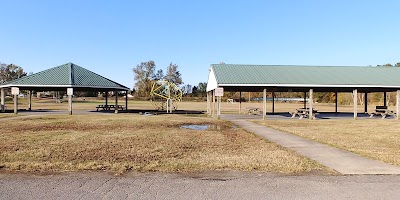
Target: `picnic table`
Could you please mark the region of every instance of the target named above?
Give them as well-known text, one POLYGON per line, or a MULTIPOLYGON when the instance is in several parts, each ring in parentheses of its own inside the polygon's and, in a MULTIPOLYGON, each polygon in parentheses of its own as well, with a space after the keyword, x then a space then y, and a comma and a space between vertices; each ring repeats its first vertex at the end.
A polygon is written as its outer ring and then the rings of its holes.
POLYGON ((100 105, 96 106, 96 108, 97 110, 95 111, 99 111, 99 109, 106 110, 116 110, 116 109, 120 110, 124 110, 125 108, 124 106, 120 105, 117 106, 117 107, 114 105, 100 105))
POLYGON ((247 107, 246 109, 248 114, 251 115, 252 114, 256 115, 261 113, 262 112, 258 109, 260 108, 254 107, 247 107))
MULTIPOLYGON (((293 112, 289 112, 292 116, 293 119, 297 114, 299 117, 299 119, 305 118, 309 118, 309 114, 310 112, 309 108, 298 108, 293 112)), ((316 119, 316 115, 319 115, 318 110, 313 109, 312 112, 312 119, 316 119)))
POLYGON ((384 119, 388 116, 396 115, 397 114, 393 111, 388 109, 387 106, 376 106, 375 112, 369 113, 368 113, 370 116, 371 119, 374 115, 381 115, 382 117, 382 119, 384 119))

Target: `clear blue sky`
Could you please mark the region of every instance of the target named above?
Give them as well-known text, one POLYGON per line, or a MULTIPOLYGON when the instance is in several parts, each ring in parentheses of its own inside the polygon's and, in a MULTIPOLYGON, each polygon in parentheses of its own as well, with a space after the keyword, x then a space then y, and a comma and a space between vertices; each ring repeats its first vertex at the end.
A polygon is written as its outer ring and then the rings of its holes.
POLYGON ((233 1, 218 0, 178 1, 173 0, 157 1, 145 0, 117 1, 62 0, 52 1, 40 1, 0 0, 0 62, 20 65, 28 72, 37 72, 69 62, 72 62, 132 88, 134 82, 132 68, 143 61, 154 60, 158 69, 165 69, 170 62, 178 64, 185 84, 196 85, 200 82, 207 82, 209 65, 222 62, 230 64, 352 65, 361 66, 400 62, 400 36, 399 15, 400 1, 372 0, 341 0, 327 1, 319 0, 233 1))

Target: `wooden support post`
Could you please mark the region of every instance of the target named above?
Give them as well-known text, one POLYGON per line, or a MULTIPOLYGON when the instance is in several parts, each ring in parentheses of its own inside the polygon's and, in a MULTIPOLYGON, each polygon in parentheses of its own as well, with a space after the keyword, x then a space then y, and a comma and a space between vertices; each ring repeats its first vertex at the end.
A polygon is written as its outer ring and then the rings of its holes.
POLYGON ((108 105, 108 91, 106 91, 105 94, 105 104, 107 108, 108 105))
POLYGON ((207 91, 207 114, 209 117, 210 113, 209 106, 210 100, 209 102, 210 99, 209 98, 210 94, 209 96, 209 91, 207 91))
POLYGON ((384 106, 387 106, 387 93, 385 91, 383 97, 384 95, 384 106))
POLYGON ((368 111, 368 95, 367 97, 368 93, 366 92, 365 91, 364 98, 364 112, 367 113, 368 111))
POLYGON ((128 109, 128 90, 126 90, 126 95, 125 104, 125 108, 127 112, 128 109))
POLYGON ((399 120, 400 118, 399 119, 400 111, 400 90, 397 90, 396 97, 396 119, 399 120))
POLYGON ((211 92, 213 93, 212 96, 212 115, 214 116, 216 114, 215 109, 215 89, 211 92))
POLYGON ((263 91, 263 111, 262 116, 263 114, 263 120, 267 119, 266 118, 266 94, 267 90, 265 88, 263 91))
POLYGON ((239 112, 238 112, 240 115, 241 111, 241 100, 242 94, 243 93, 239 92, 239 112))
POLYGON ((32 109, 32 90, 30 90, 28 91, 29 101, 29 105, 28 110, 31 111, 32 109))
POLYGON ((218 103, 217 108, 217 118, 219 119, 220 118, 221 110, 221 96, 216 97, 218 98, 218 100, 217 105, 218 103))
POLYGON ((338 113, 338 92, 335 92, 335 113, 338 113))
POLYGON ((17 115, 18 113, 18 95, 14 95, 14 114, 17 115))
POLYGON ((118 113, 118 90, 116 90, 115 93, 115 113, 118 113))
POLYGON ((274 115, 275 105, 275 94, 276 93, 272 92, 272 112, 274 115))
POLYGON ((308 92, 304 92, 304 106, 302 107, 306 108, 306 99, 307 95, 306 97, 307 93, 308 92))
POLYGON ((251 94, 252 93, 248 92, 249 104, 251 101, 251 94))
POLYGON ((1 106, 0 104, 1 108, 1 112, 4 113, 5 111, 5 89, 3 88, 1 88, 1 95, 0 93, 1 99, 1 106))
POLYGON ((72 95, 68 95, 68 101, 69 107, 68 112, 69 110, 69 115, 72 115, 72 95))
POLYGON ((354 89, 353 92, 353 98, 354 112, 354 118, 356 121, 357 117, 357 103, 358 105, 357 100, 357 89, 354 89))
POLYGON ((313 89, 310 89, 309 92, 309 119, 311 120, 313 119, 312 115, 313 117, 313 89))

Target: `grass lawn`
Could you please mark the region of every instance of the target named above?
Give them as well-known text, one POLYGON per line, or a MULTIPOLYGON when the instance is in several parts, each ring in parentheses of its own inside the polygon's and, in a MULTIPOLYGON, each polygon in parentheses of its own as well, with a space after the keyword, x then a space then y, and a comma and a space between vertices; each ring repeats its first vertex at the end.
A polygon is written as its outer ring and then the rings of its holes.
POLYGON ((256 122, 269 127, 313 140, 342 149, 347 150, 366 157, 382 161, 388 163, 400 166, 400 121, 394 120, 383 120, 379 119, 363 120, 354 120, 350 119, 336 120, 298 120, 276 120, 256 121, 256 122))
POLYGON ((0 167, 7 171, 21 171, 52 172, 88 170, 103 170, 121 173, 132 170, 143 172, 151 171, 172 172, 184 172, 218 170, 231 170, 260 171, 286 173, 300 173, 316 171, 332 172, 315 162, 258 137, 239 128, 232 127, 230 123, 200 116, 195 117, 191 116, 166 115, 158 116, 143 116, 135 114, 94 115, 50 115, 3 119, 0 124, 0 167), (210 124, 219 127, 212 130, 192 130, 180 128, 183 124, 210 124))

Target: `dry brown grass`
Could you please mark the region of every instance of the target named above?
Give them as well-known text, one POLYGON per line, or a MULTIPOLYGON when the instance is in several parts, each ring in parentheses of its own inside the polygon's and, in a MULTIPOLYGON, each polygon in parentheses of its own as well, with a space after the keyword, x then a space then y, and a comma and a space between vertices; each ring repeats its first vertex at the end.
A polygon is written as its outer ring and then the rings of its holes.
POLYGON ((233 128, 231 124, 226 122, 209 118, 170 115, 158 116, 145 116, 129 114, 119 114, 117 115, 87 115, 59 116, 51 115, 4 119, 0 125, 0 167, 9 170, 48 172, 87 170, 104 170, 116 172, 123 172, 131 170, 142 171, 160 171, 164 172, 222 170, 254 170, 287 173, 299 173, 320 170, 326 172, 325 168, 306 158, 300 156, 277 145, 264 140, 239 128, 233 128), (184 124, 211 124, 220 127, 219 129, 202 131, 183 129, 179 127, 184 124))
POLYGON ((0 112, 0 119, 5 118, 14 117, 14 115, 10 114, 1 114, 0 112))
POLYGON ((281 130, 290 133, 333 146, 339 148, 353 152, 366 157, 382 161, 388 163, 400 166, 400 123, 396 120, 383 120, 379 119, 361 120, 352 120, 348 119, 338 120, 295 120, 266 120, 265 122, 257 121, 259 123, 275 129, 281 130))

